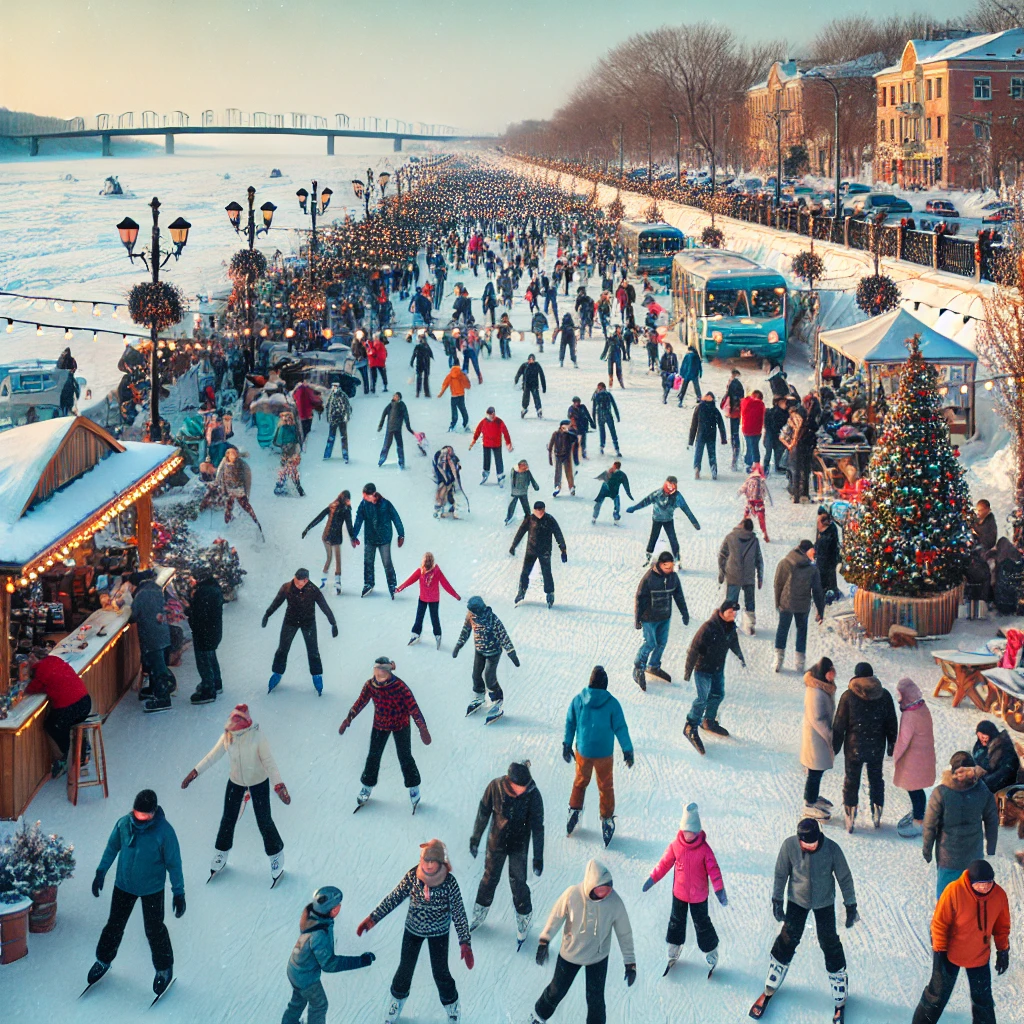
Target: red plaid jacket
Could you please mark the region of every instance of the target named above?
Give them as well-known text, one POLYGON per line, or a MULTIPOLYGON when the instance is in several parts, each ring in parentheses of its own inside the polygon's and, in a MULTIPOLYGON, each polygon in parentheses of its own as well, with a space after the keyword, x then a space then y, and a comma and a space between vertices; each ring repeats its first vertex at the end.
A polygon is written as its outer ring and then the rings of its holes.
POLYGON ((360 694, 347 715, 346 721, 349 725, 372 699, 374 706, 373 728, 381 731, 396 732, 408 727, 411 716, 419 729, 425 728, 426 724, 421 711, 410 689, 400 678, 392 675, 387 683, 379 684, 373 679, 368 680, 364 685, 360 694))

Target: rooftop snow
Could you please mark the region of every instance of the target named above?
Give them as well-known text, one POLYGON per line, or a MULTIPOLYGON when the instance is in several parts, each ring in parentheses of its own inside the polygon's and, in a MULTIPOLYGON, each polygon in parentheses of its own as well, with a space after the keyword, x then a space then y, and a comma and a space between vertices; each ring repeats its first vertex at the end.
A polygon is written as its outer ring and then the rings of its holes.
POLYGON ((75 417, 68 416, 39 422, 0 432, 0 523, 13 523, 20 515, 31 496, 45 468, 75 422, 75 417))

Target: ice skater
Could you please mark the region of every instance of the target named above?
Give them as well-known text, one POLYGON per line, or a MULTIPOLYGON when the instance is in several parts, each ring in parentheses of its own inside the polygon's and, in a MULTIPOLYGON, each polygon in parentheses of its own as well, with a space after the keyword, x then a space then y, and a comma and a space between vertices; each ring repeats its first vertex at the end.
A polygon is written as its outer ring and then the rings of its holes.
POLYGON ((702 528, 678 489, 678 482, 676 476, 668 476, 660 489, 653 491, 644 498, 626 509, 627 513, 633 513, 649 505, 653 505, 652 525, 646 551, 645 567, 649 563, 653 553, 655 544, 663 529, 669 542, 674 561, 680 562, 680 549, 675 530, 674 517, 676 509, 681 509, 690 521, 696 531, 702 528))
POLYGON ((273 691, 280 682, 286 669, 289 651, 296 632, 301 631, 306 648, 309 668, 313 683, 318 695, 322 695, 323 685, 323 668, 318 646, 315 612, 318 606, 329 622, 332 630, 332 638, 338 638, 338 627, 335 618, 320 589, 310 581, 307 568, 298 568, 292 580, 282 585, 262 619, 262 628, 266 628, 269 619, 282 604, 286 605, 278 646, 273 659, 272 672, 268 686, 268 693, 273 691))
POLYGON ((341 549, 346 528, 350 542, 353 538, 351 506, 351 495, 348 490, 344 490, 312 520, 302 532, 302 539, 316 525, 326 518, 327 521, 322 532, 322 540, 326 555, 320 585, 321 589, 326 586, 329 571, 333 560, 335 564, 335 593, 339 596, 342 592, 342 580, 341 549))
POLYGON ((425 552, 420 566, 402 583, 396 587, 396 594, 414 583, 419 581, 419 598, 411 638, 408 643, 410 646, 420 641, 425 612, 429 610, 436 648, 440 649, 442 634, 439 616, 439 607, 440 587, 458 601, 462 600, 444 575, 431 552, 425 552))
POLYGON ((508 526, 512 523, 517 503, 521 505, 525 517, 531 513, 528 501, 529 489, 539 490, 539 485, 531 473, 527 460, 520 460, 512 473, 511 486, 511 498, 508 507, 504 525, 508 526))
POLYGON ((491 702, 486 718, 487 725, 503 715, 503 692, 497 677, 498 664, 503 650, 507 653, 510 660, 517 669, 521 665, 513 644, 502 622, 480 596, 472 596, 467 603, 467 613, 463 626, 452 653, 452 657, 456 658, 472 632, 475 650, 472 678, 474 696, 467 708, 466 715, 471 715, 481 707, 485 699, 485 690, 491 702))
POLYGON ((557 520, 546 512, 545 502, 537 501, 534 505, 532 515, 525 516, 513 540, 509 553, 514 557, 518 545, 524 536, 528 536, 515 604, 521 603, 525 598, 533 566, 539 561, 548 608, 554 605, 554 584, 551 568, 552 540, 556 541, 560 549, 562 563, 568 562, 565 540, 557 520))

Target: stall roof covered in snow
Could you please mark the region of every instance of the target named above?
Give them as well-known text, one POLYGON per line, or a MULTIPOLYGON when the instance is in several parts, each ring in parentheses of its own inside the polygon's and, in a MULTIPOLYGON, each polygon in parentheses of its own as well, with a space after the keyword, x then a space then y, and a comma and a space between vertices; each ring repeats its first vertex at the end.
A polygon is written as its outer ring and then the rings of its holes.
POLYGON ((819 337, 822 344, 839 352, 856 363, 899 363, 907 360, 908 352, 905 342, 915 335, 920 335, 920 351, 927 362, 948 363, 976 363, 978 356, 953 340, 930 327, 905 309, 900 309, 839 330, 822 332, 819 337))

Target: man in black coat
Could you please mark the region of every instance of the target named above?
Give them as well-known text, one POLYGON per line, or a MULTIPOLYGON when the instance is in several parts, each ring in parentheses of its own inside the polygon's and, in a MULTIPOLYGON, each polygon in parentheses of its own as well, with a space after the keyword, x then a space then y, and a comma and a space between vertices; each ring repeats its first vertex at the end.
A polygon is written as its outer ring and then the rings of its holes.
POLYGON ((688 443, 688 447, 692 447, 696 441, 697 446, 694 457, 694 466, 695 478, 699 480, 703 453, 706 448, 713 479, 717 479, 716 429, 720 435, 722 444, 727 443, 724 422, 720 412, 715 406, 715 396, 709 390, 696 405, 691 422, 688 443))
POLYGON ((636 592, 634 606, 635 629, 643 629, 643 642, 637 652, 634 663, 633 677, 642 690, 646 690, 646 672, 650 673, 666 682, 671 683, 671 676, 660 668, 661 658, 667 644, 673 603, 677 606, 685 626, 690 620, 681 582, 675 570, 673 554, 665 550, 659 555, 656 563, 643 575, 636 592))
POLYGON ((542 418, 542 405, 540 395, 541 391, 546 392, 546 381, 542 366, 537 361, 534 355, 530 354, 527 359, 518 369, 513 383, 517 384, 521 378, 523 382, 523 393, 521 418, 525 417, 529 405, 531 394, 538 417, 542 418))
MULTIPOLYGON (((423 396, 427 398, 431 397, 429 381, 430 363, 433 358, 433 353, 425 333, 419 335, 417 343, 412 352, 410 367, 414 367, 416 371, 416 397, 420 397, 422 391, 423 396)), ((424 300, 427 304, 429 309, 429 300, 424 300)))
POLYGON ((597 427, 588 408, 583 405, 579 396, 574 396, 566 414, 570 422, 570 432, 575 434, 579 440, 579 451, 582 458, 587 460, 586 444, 588 431, 597 427))
POLYGON ((830 602, 838 596, 837 568, 840 557, 840 543, 837 526, 828 512, 819 509, 817 520, 817 530, 814 542, 814 560, 817 565, 826 602, 830 602))
POLYGON ((402 399, 401 392, 395 392, 382 414, 378 427, 378 433, 387 424, 385 438, 380 455, 378 465, 383 467, 393 440, 396 446, 398 461, 400 469, 404 469, 404 448, 402 436, 403 425, 410 434, 415 434, 411 426, 407 407, 402 399))
POLYGON ((786 395, 780 396, 776 395, 770 408, 766 411, 764 419, 764 446, 765 454, 762 467, 766 476, 770 474, 770 467, 773 455, 775 460, 775 473, 782 474, 784 470, 779 461, 786 455, 786 448, 780 440, 780 435, 789 418, 786 395))
POLYGON ((567 552, 564 538, 559 525, 553 516, 546 514, 544 502, 538 501, 534 503, 532 515, 524 517, 510 548, 510 555, 514 556, 518 545, 524 535, 528 535, 518 592, 515 599, 516 604, 523 602, 529 583, 529 578, 535 563, 539 560, 548 608, 554 604, 554 585, 551 568, 552 537, 556 540, 560 550, 562 563, 567 562, 567 552))
POLYGON ((216 652, 222 639, 223 597, 220 586, 211 573, 205 573, 199 577, 189 606, 188 619, 192 634, 193 647, 197 669, 200 675, 200 683, 191 698, 192 704, 203 704, 213 702, 222 688, 221 674, 216 652))
POLYGON ((533 781, 528 761, 511 763, 506 775, 492 780, 488 785, 480 802, 469 845, 472 856, 476 858, 484 828, 490 823, 484 872, 479 885, 472 918, 471 931, 483 923, 491 905, 507 859, 509 869, 509 879, 516 916, 518 938, 525 938, 532 914, 531 892, 527 882, 527 857, 531 837, 533 842, 533 869, 535 876, 540 877, 543 869, 544 821, 543 800, 533 781))
POLYGON ((266 627, 270 616, 283 604, 287 605, 281 629, 278 648, 275 653, 268 688, 268 693, 273 691, 281 679, 286 668, 288 653, 296 632, 301 630, 306 647, 310 673, 318 695, 323 694, 322 665, 318 647, 315 613, 317 605, 331 624, 333 638, 338 637, 338 628, 335 618, 320 589, 310 581, 307 568, 299 568, 291 581, 283 584, 262 618, 262 628, 266 627))

